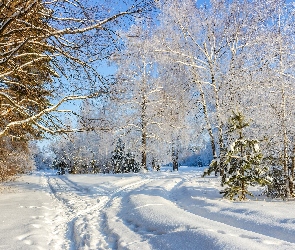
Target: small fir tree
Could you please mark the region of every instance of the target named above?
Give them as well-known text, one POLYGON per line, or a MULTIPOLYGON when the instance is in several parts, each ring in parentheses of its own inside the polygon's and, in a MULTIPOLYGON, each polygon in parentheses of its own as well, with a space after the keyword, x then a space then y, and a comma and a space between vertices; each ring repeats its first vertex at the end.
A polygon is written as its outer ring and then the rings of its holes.
POLYGON ((284 170, 284 168, 282 165, 281 159, 276 159, 270 162, 270 169, 269 173, 271 182, 268 186, 268 187, 265 193, 268 197, 275 198, 281 198, 285 200, 287 200, 295 197, 294 188, 294 175, 292 167, 293 167, 293 163, 289 166, 287 174, 284 170))
POLYGON ((160 166, 157 159, 154 157, 152 159, 152 167, 154 171, 160 171, 160 166))
POLYGON ((224 153, 224 157, 222 159, 222 163, 224 167, 224 173, 220 184, 227 187, 221 192, 226 198, 233 200, 237 199, 240 200, 245 200, 247 195, 254 196, 248 189, 248 187, 257 185, 262 186, 269 185, 270 181, 268 174, 268 168, 262 164, 263 156, 259 148, 259 141, 254 139, 245 139, 243 131, 249 124, 241 113, 237 112, 237 113, 234 112, 229 121, 229 133, 233 135, 233 141, 224 153))
POLYGON ((125 161, 124 172, 129 173, 127 172, 132 172, 136 173, 140 171, 141 168, 139 163, 136 161, 135 156, 132 152, 128 151, 128 152, 125 157, 125 161))
POLYGON ((113 168, 113 173, 122 173, 124 168, 125 162, 125 145, 121 139, 120 137, 117 141, 116 146, 113 152, 112 153, 111 160, 113 168))
POLYGON ((273 198, 279 198, 286 199, 288 198, 287 193, 288 186, 286 184, 288 176, 285 175, 283 169, 284 168, 280 165, 278 164, 275 166, 271 166, 270 172, 271 182, 272 180, 271 184, 268 185, 268 188, 265 193, 266 193, 267 196, 273 198))

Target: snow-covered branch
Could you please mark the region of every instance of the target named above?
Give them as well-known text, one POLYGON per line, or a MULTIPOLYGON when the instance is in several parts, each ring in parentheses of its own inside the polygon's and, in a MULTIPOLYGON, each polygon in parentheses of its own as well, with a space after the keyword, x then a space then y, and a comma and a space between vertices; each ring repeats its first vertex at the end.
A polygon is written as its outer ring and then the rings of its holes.
POLYGON ((78 100, 82 100, 86 99, 93 98, 99 95, 101 93, 97 93, 85 96, 67 96, 63 98, 57 103, 48 108, 44 109, 36 114, 30 116, 28 113, 23 110, 22 111, 22 107, 18 105, 6 95, 0 92, 0 95, 6 97, 6 99, 10 101, 10 103, 23 113, 24 115, 28 116, 27 118, 16 121, 11 122, 6 125, 5 126, 0 132, 0 137, 3 136, 8 135, 10 129, 11 129, 16 126, 33 123, 34 124, 39 128, 46 132, 54 133, 65 132, 70 131, 68 130, 62 129, 54 131, 48 128, 43 126, 37 122, 41 117, 54 111, 59 111, 58 108, 64 103, 70 101, 78 100))

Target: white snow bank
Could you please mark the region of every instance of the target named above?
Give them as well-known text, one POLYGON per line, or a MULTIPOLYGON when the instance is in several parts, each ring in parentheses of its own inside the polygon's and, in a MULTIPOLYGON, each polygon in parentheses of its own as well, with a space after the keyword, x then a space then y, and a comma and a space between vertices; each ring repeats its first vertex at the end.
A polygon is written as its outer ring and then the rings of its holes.
POLYGON ((257 200, 242 202, 232 202, 222 199, 219 193, 220 188, 217 178, 200 178, 201 172, 192 167, 191 171, 179 172, 162 172, 142 174, 110 175, 76 175, 60 176, 38 173, 23 177, 14 183, 9 184, 10 189, 5 189, 0 195, 0 249, 142 249, 255 249, 295 249, 295 217, 294 202, 272 201, 259 196, 257 200))

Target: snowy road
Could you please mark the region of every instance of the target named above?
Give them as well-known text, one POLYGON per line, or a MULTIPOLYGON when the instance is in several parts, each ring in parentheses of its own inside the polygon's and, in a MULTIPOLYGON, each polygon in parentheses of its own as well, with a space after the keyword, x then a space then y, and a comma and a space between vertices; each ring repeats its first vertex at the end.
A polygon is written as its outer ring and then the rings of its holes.
POLYGON ((59 176, 43 173, 38 173, 23 177, 0 194, 0 223, 0 249, 143 249, 285 249, 295 249, 295 215, 294 202, 271 201, 260 198, 256 200, 244 202, 231 202, 220 198, 218 180, 214 178, 200 178, 201 172, 195 170, 176 173, 166 172, 130 175, 77 175, 59 176))

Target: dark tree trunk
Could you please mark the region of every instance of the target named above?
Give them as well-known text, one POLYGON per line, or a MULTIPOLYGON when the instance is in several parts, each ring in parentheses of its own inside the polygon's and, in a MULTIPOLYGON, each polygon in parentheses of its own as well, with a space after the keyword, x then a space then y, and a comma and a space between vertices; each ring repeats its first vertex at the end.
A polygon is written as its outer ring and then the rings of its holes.
POLYGON ((289 181, 290 195, 293 196, 294 196, 294 178, 295 162, 295 144, 293 147, 293 154, 291 159, 292 161, 289 176, 289 181))
POLYGON ((147 170, 147 157, 146 153, 147 143, 147 128, 146 113, 146 98, 144 94, 142 95, 141 112, 141 134, 142 132, 141 139, 141 151, 142 157, 141 166, 143 170, 147 170))
POLYGON ((178 171, 179 164, 178 161, 178 149, 176 145, 174 144, 176 143, 173 143, 172 150, 172 161, 173 171, 178 171))

